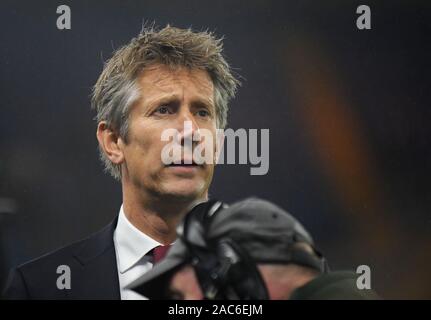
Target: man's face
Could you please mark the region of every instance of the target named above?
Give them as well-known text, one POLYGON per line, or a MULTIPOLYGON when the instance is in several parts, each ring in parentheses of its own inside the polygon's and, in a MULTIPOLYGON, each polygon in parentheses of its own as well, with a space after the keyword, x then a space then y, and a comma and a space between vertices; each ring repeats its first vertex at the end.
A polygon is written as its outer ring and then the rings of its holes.
MULTIPOLYGON (((216 124, 216 117, 214 101, 214 87, 209 75, 204 70, 180 68, 174 70, 162 65, 157 65, 145 70, 139 79, 141 97, 138 102, 134 104, 130 111, 128 139, 123 145, 124 160, 122 164, 123 178, 149 194, 159 196, 167 196, 187 200, 192 200, 206 195, 213 175, 214 163, 199 165, 167 165, 163 163, 161 155, 163 148, 170 142, 161 140, 163 131, 167 129, 176 129, 180 133, 178 140, 184 148, 185 142, 202 129, 208 129, 214 138, 212 145, 215 150, 216 124), (184 132, 184 121, 191 123, 191 130, 184 132)), ((206 141, 195 141, 191 144, 193 149, 206 141)), ((184 160, 184 149, 180 158, 176 160, 184 160)))
MULTIPOLYGON (((317 271, 299 265, 293 264, 282 265, 276 264, 259 264, 257 267, 261 275, 271 300, 285 300, 289 298, 294 290, 304 285, 313 279, 318 275, 317 271)), ((185 265, 175 272, 170 279, 168 289, 170 299, 179 300, 202 300, 204 296, 199 284, 198 279, 193 267, 189 265, 185 265)))
POLYGON ((203 300, 204 297, 202 292, 195 272, 192 266, 188 265, 185 265, 176 272, 175 272, 170 280, 169 285, 169 298, 175 300, 203 300))

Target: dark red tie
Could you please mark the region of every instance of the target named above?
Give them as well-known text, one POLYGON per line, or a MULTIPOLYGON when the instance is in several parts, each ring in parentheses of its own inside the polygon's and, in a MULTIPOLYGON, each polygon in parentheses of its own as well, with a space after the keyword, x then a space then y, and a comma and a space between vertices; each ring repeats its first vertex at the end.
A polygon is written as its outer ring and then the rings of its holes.
POLYGON ((164 245, 166 246, 161 245, 159 246, 158 246, 152 250, 153 256, 153 263, 156 264, 165 257, 170 247, 170 245, 164 245))

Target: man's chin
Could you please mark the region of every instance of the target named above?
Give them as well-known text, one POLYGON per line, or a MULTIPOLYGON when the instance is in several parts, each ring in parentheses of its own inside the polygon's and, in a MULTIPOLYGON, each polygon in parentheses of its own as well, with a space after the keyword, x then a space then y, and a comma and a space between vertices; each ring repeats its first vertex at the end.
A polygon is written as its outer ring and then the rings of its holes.
POLYGON ((194 201, 201 198, 206 196, 207 192, 207 188, 205 188, 205 182, 181 181, 177 182, 177 181, 165 185, 162 189, 163 196, 174 201, 180 201, 185 202, 190 201, 194 201))

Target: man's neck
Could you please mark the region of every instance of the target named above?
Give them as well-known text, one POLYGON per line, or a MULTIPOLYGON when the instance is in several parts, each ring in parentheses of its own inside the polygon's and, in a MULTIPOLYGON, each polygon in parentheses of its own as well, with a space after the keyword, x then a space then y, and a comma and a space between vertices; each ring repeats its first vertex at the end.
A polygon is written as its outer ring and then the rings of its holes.
POLYGON ((201 197, 193 200, 172 199, 172 198, 146 196, 141 193, 133 192, 123 188, 123 210, 128 220, 139 230, 160 243, 165 245, 170 244, 176 240, 176 227, 193 206, 199 203, 207 200, 207 194, 201 197))

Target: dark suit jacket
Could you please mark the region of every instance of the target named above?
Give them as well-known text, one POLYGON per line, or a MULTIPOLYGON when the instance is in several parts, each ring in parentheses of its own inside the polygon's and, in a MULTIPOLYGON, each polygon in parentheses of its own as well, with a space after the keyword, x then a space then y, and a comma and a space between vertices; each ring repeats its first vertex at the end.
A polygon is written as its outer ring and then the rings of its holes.
POLYGON ((116 225, 116 219, 103 229, 84 240, 77 242, 24 264, 13 270, 4 294, 5 299, 120 299, 120 293, 115 250, 113 239, 113 235, 116 225), (71 283, 71 288, 61 290, 57 288, 57 280, 61 275, 56 272, 59 265, 66 265, 70 267, 71 283))
POLYGON ((356 282, 358 277, 357 273, 346 271, 333 271, 319 276, 293 292, 289 300, 380 300, 380 298, 374 290, 370 289, 358 289, 356 282))

